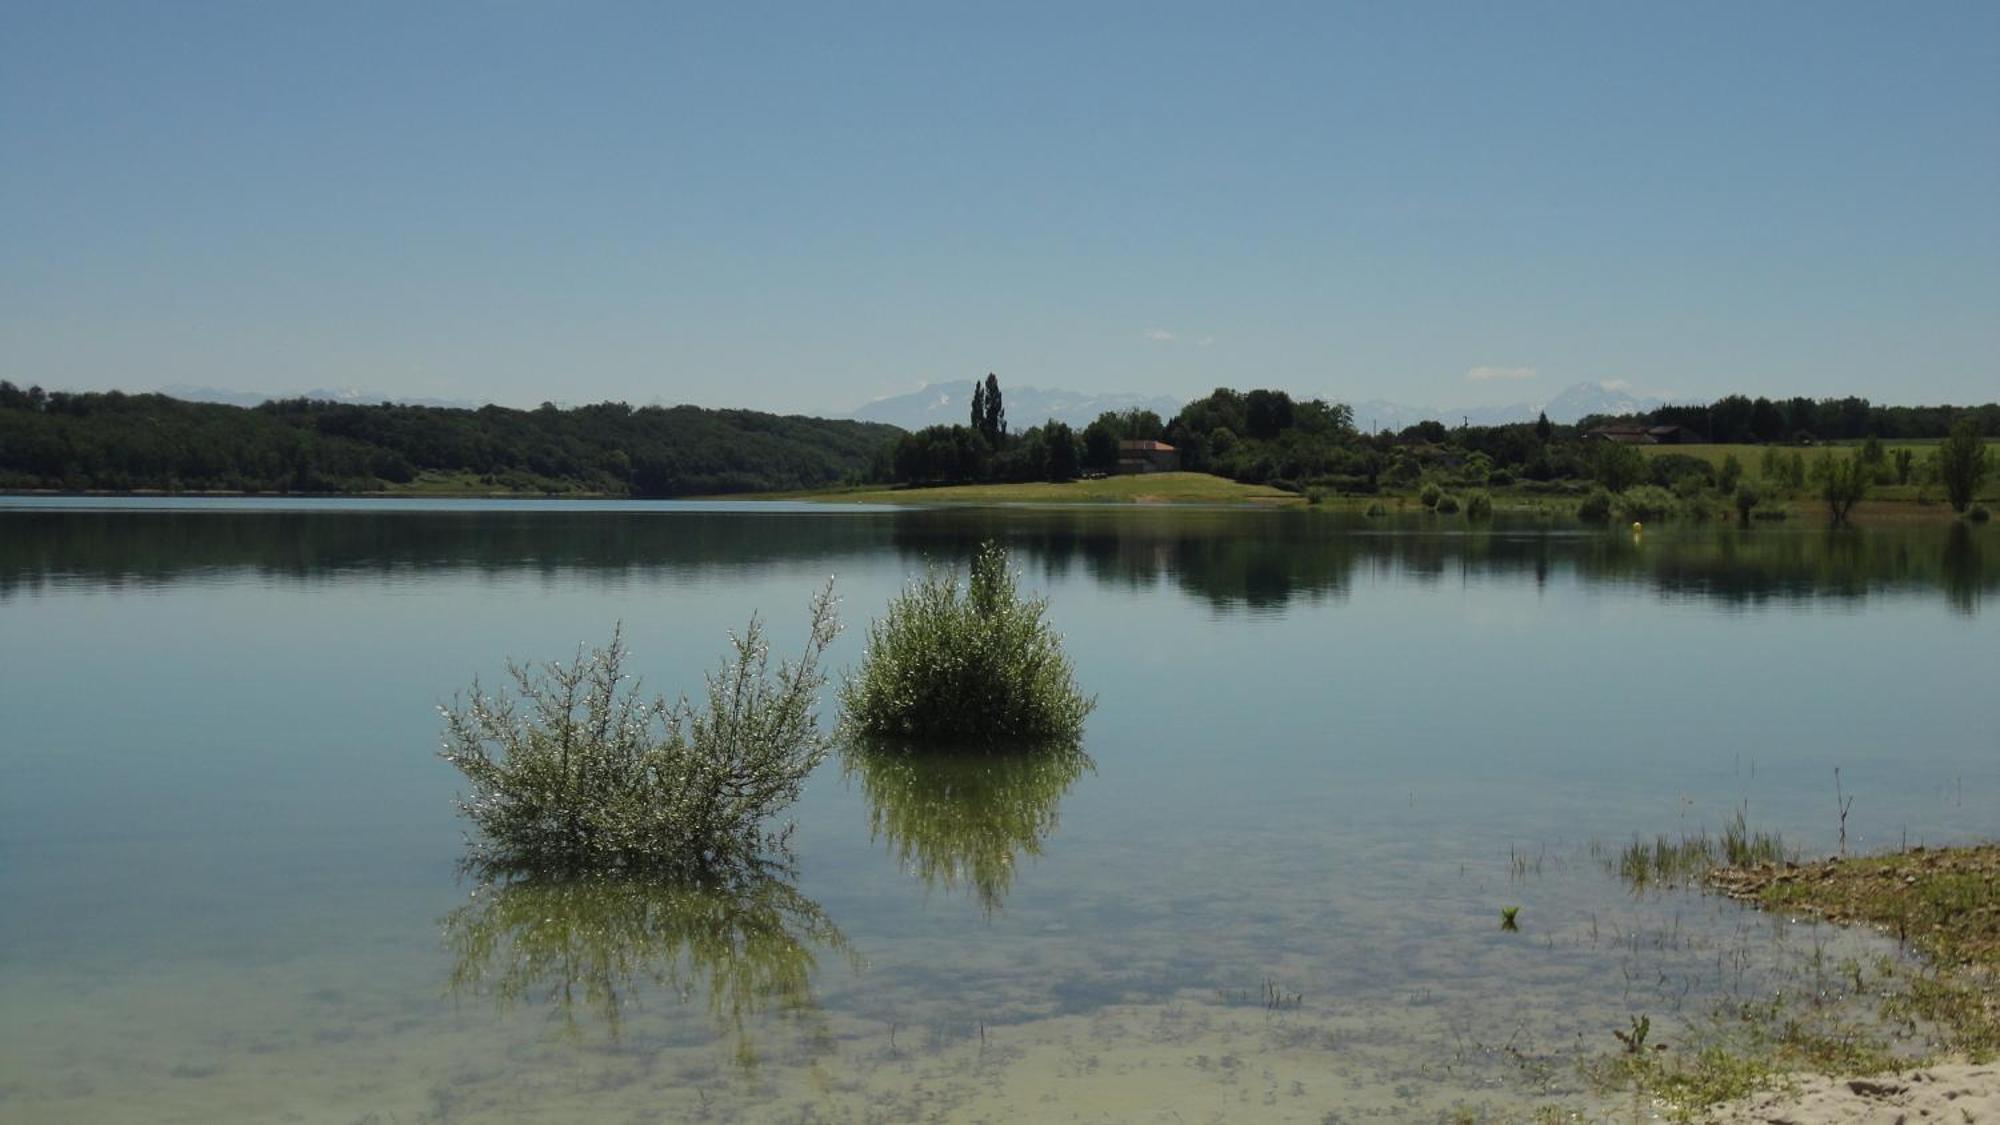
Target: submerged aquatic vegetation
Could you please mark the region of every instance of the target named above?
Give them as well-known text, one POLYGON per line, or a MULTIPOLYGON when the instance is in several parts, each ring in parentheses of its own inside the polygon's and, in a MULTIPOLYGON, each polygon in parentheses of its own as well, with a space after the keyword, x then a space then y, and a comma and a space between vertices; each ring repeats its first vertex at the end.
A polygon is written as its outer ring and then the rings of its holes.
POLYGON ((466 775, 471 790, 457 804, 478 830, 480 846, 490 861, 523 868, 595 869, 645 866, 696 870, 746 859, 783 845, 786 833, 768 830, 767 819, 796 800, 805 778, 830 749, 815 720, 818 694, 825 681, 818 660, 838 630, 830 584, 812 602, 808 642, 803 655, 772 670, 760 623, 754 617, 744 634, 731 637, 731 657, 707 679, 705 701, 644 699, 624 671, 626 652, 620 632, 603 648, 580 652, 570 664, 508 665, 515 693, 488 695, 475 680, 468 697, 443 710, 447 734, 441 755, 466 775))
POLYGON ((454 996, 487 996, 504 1008, 523 1002, 552 1004, 571 1031, 580 1031, 579 1011, 596 1016, 612 1039, 620 1037, 626 1013, 649 987, 686 1001, 701 992, 720 1031, 732 1037, 738 1062, 755 1061, 746 1020, 764 1010, 803 1015, 816 1009, 811 984, 820 949, 856 958, 846 938, 819 905, 799 892, 782 870, 752 861, 690 876, 639 874, 559 875, 480 869, 482 880, 465 903, 443 918, 444 939, 454 958, 448 990, 454 996))
POLYGON ((845 725, 852 734, 970 741, 1046 738, 1075 739, 1095 701, 1079 691, 1059 637, 1044 619, 1046 599, 1019 596, 1003 550, 989 542, 978 549, 962 589, 956 573, 934 569, 892 601, 885 615, 870 625, 867 650, 859 670, 846 678, 841 689, 845 725))
POLYGON ((941 753, 869 740, 842 749, 846 776, 858 779, 869 809, 871 835, 884 840, 903 865, 930 886, 947 889, 968 888, 989 915, 1003 904, 1020 857, 1040 855, 1042 843, 1058 826, 1058 803, 1092 762, 1073 742, 971 753, 941 753))

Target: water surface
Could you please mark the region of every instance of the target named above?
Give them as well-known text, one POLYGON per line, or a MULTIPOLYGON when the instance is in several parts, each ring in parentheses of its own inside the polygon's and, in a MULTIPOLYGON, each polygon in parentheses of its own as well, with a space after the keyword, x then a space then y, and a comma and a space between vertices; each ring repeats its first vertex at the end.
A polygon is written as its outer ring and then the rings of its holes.
POLYGON ((0 503, 0 1043, 0 1119, 28 1121, 805 1120, 1430 1120, 1456 1106, 1507 1117, 1546 1103, 1609 1113, 1574 1073, 1637 1013, 1674 1028, 1723 1000, 1790 986, 1806 963, 1882 952, 1879 940, 1788 923, 1685 892, 1633 897, 1592 854, 1642 833, 1714 830, 1736 810, 1811 852, 1838 845, 1833 770, 1855 802, 1846 827, 1852 848, 1992 836, 2000 779, 1991 709, 2000 546, 1973 529, 1584 531, 1566 524, 1377 523, 1322 513, 1213 510, 896 510, 750 505, 17 500, 0 503), (927 563, 961 561, 985 537, 1009 545, 1100 703, 1077 759, 964 765, 851 754, 827 762, 796 809, 795 867, 718 887, 468 882, 435 708, 509 658, 563 658, 623 623, 638 669, 661 691, 691 687, 754 611, 782 649, 802 643, 807 600, 831 576, 849 625, 833 663, 855 660, 863 622, 927 563), (1499 932, 1500 906, 1520 905, 1520 933, 1499 932))

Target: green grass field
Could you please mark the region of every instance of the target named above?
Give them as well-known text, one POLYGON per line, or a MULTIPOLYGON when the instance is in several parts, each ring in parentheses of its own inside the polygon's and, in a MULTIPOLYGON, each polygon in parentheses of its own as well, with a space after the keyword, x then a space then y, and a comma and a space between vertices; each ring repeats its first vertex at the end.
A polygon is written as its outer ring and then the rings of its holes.
MULTIPOLYGON (((1040 482, 907 488, 872 486, 739 494, 690 498, 722 500, 809 500, 833 503, 952 504, 1200 504, 1272 507, 1306 505, 1305 497, 1262 485, 1248 485, 1204 473, 1174 472, 1055 483, 1040 482)), ((475 474, 425 474, 382 495, 437 498, 490 496, 590 498, 607 494, 541 488, 534 478, 514 477, 487 483, 475 474)), ((1724 457, 1733 452, 1744 466, 1745 478, 1765 492, 1767 507, 1791 507, 1797 516, 1813 517, 1819 505, 1812 486, 1795 489, 1768 486, 1758 476, 1763 447, 1736 445, 1641 446, 1649 458, 1675 452, 1697 457, 1719 467, 1724 457)), ((1952 515, 1937 485, 1876 485, 1855 514, 1868 519, 1947 518, 1952 515)), ((1571 513, 1581 497, 1540 493, 1499 486, 1489 491, 1497 511, 1554 514, 1571 513)), ((1391 512, 1418 512, 1414 490, 1370 496, 1323 495, 1319 508, 1331 511, 1359 511, 1379 502, 1391 512)), ((1981 488, 1979 499, 1990 506, 2000 501, 2000 474, 1991 474, 1981 488)), ((1927 456, 1927 443, 1890 443, 1889 450, 1905 445, 1927 456)), ((1826 447, 1801 449, 1809 465, 1826 447)), ((1728 508, 1728 497, 1715 497, 1718 513, 1728 508)), ((1451 488, 1462 502, 1471 489, 1451 488)))
MULTIPOLYGON (((1758 445, 1699 444, 1691 445, 1659 445, 1638 447, 1647 458, 1678 454, 1699 458, 1719 469, 1725 458, 1733 453, 1742 467, 1745 480, 1762 488, 1773 499, 1789 497, 1809 505, 1816 500, 1816 487, 1809 482, 1798 490, 1773 485, 1762 478, 1761 465, 1766 447, 1758 445)), ((1901 505, 1916 509, 1915 515, 1934 505, 1948 514, 1949 509, 1943 506, 1943 488, 1935 482, 1924 483, 1918 474, 1907 484, 1873 484, 1858 514, 1864 516, 1894 513, 1901 505)), ((1809 470, 1816 460, 1829 454, 1842 457, 1853 456, 1862 442, 1846 442, 1812 446, 1775 446, 1779 456, 1788 459, 1795 452, 1802 456, 1809 470)), ((1892 458, 1896 449, 1911 450, 1920 468, 1941 443, 1936 439, 1883 442, 1885 458, 1892 458)), ((2000 497, 2000 473, 1989 473, 1977 492, 1976 501, 1990 505, 2000 497)))
MULTIPOLYGON (((1648 457, 1680 454, 1701 459, 1719 468, 1726 456, 1734 454, 1747 472, 1754 476, 1764 454, 1765 446, 1732 444, 1696 444, 1692 445, 1654 445, 1637 447, 1648 457)), ((1779 453, 1787 457, 1794 451, 1801 453, 1810 465, 1815 458, 1828 451, 1834 451, 1842 455, 1850 455, 1861 443, 1856 442, 1805 446, 1777 446, 1779 453)), ((1882 443, 1886 457, 1899 448, 1909 448, 1920 460, 1935 450, 1939 442, 1934 439, 1882 443)))
POLYGON ((474 497, 497 496, 513 497, 560 496, 581 498, 606 496, 610 494, 583 490, 559 481, 547 481, 524 474, 513 474, 489 482, 476 473, 424 471, 407 483, 393 485, 379 495, 418 497, 474 497))
POLYGON ((1175 472, 1124 476, 1060 483, 1034 482, 909 488, 834 490, 746 495, 734 499, 805 499, 865 503, 1141 503, 1300 504, 1303 498, 1268 486, 1242 484, 1204 473, 1175 472))

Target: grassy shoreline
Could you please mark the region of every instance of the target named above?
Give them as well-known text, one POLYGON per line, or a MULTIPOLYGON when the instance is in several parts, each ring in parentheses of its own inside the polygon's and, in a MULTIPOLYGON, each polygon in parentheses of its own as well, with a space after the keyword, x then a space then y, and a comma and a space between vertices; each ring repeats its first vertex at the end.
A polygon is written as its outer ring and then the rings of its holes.
POLYGON ((1949 1033, 1946 1050, 1983 1062, 2000 1054, 2000 842, 1930 850, 1920 845, 1893 852, 1853 858, 1834 857, 1811 863, 1772 863, 1715 869, 1708 874, 1707 885, 1728 897, 1772 911, 1811 915, 1834 923, 1869 926, 1917 950, 1928 960, 1933 974, 1915 982, 1906 999, 1910 1013, 1934 1022, 1949 1033))
MULTIPOLYGON (((1428 515, 1415 490, 1367 495, 1303 494, 1202 473, 1174 472, 1070 481, 922 486, 847 485, 813 489, 695 495, 665 498, 692 501, 801 501, 831 504, 956 505, 1077 505, 1232 506, 1252 508, 1295 508, 1356 514, 1379 508, 1382 515, 1428 515)), ((253 492, 210 490, 0 490, 0 496, 227 497, 396 499, 591 500, 640 499, 616 492, 538 488, 500 489, 468 476, 424 476, 403 487, 361 492, 253 492)), ((1948 523, 1960 517, 1949 506, 1922 495, 1915 486, 1885 486, 1856 506, 1849 518, 1854 523, 1948 523)), ((1455 492, 1461 504, 1476 491, 1489 497, 1494 513, 1572 519, 1585 494, 1573 491, 1536 490, 1517 485, 1455 492)), ((1824 524, 1829 521, 1825 505, 1810 495, 1774 496, 1760 507, 1758 522, 1824 524)), ((1709 523, 1736 520, 1727 499, 1718 496, 1703 502, 1709 523)), ((1462 513, 1436 516, 1440 521, 1469 519, 1462 513)), ((1683 514, 1666 522, 1704 522, 1683 514)), ((1981 503, 2000 503, 1989 488, 1981 503)))
MULTIPOLYGON (((1775 852, 1707 868, 1699 883, 1710 891, 1772 913, 1874 928, 1918 955, 1917 961, 1900 964, 1885 955, 1869 967, 1853 961, 1833 968, 1810 996, 1742 1003, 1726 1014, 1727 1031, 1674 1049, 1641 1050, 1639 1042, 1586 1068, 1603 1090, 1629 1089, 1650 1099, 1674 1121, 1703 1121, 1717 1107, 1818 1079, 1850 1080, 1949 1062, 1987 1063, 2000 1052, 2000 844, 1931 849, 1919 846, 1881 854, 1798 862, 1775 852), (1910 1040, 1921 1026, 1929 1037, 1919 1058, 1909 1054, 1910 1040), (1833 1000, 1846 995, 1846 1015, 1833 1000)), ((1645 1028, 1635 1019, 1634 1034, 1643 1041, 1645 1028)))

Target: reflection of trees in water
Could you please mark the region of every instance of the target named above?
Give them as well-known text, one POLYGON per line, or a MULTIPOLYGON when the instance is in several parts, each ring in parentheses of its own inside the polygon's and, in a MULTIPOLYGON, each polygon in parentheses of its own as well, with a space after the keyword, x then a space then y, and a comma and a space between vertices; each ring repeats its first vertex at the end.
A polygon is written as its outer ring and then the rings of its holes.
POLYGON ((449 990, 455 996, 490 996, 505 1008, 521 1002, 553 1004, 571 1032, 579 1031, 578 1011, 596 1015, 614 1039, 622 1033, 624 1012, 648 986, 669 991, 686 1003, 702 992, 719 1031, 732 1037, 738 1060, 747 1064, 756 1061, 745 1020, 767 1009, 803 1017, 817 1011, 811 985, 819 950, 832 950, 854 960, 853 949, 825 912, 777 871, 742 869, 700 880, 653 878, 641 875, 567 876, 494 873, 443 920, 445 940, 454 957, 449 990))
POLYGON ((989 914, 1002 906, 1020 856, 1039 856, 1043 841, 1058 828, 1058 803, 1091 763, 1080 747, 1067 743, 987 751, 939 752, 881 743, 852 743, 842 751, 846 776, 857 779, 869 806, 871 834, 884 840, 903 866, 933 887, 966 888, 989 914))
POLYGON ((681 573, 843 557, 880 550, 895 514, 828 511, 824 514, 659 511, 636 503, 613 510, 547 510, 493 503, 473 510, 369 509, 262 511, 253 509, 61 511, 0 511, 0 596, 53 579, 80 577, 106 583, 157 584, 233 570, 301 580, 334 576, 429 572, 626 574, 681 573))
POLYGON ((1040 560, 1054 576, 1080 565, 1101 583, 1140 587, 1169 582, 1219 608, 1279 609, 1292 600, 1347 597, 1357 577, 1383 573, 1428 584, 1456 578, 1517 577, 1543 587, 1567 574, 1588 584, 1647 586, 1666 594, 1734 605, 1809 599, 1861 600, 1873 595, 1943 590, 1960 609, 1976 609, 1978 592, 2000 585, 2000 570, 1978 552, 1979 534, 1959 524, 1941 528, 1797 529, 1686 525, 1657 529, 1636 540, 1621 530, 1600 532, 1557 523, 1467 525, 1430 519, 1420 522, 1366 521, 1329 513, 1181 511, 1123 519, 1116 512, 992 513, 962 513, 954 535, 923 524, 897 524, 897 545, 907 553, 948 554, 967 551, 984 536, 1000 539, 1031 565, 1040 560))
POLYGON ((1985 568, 1980 538, 1965 523, 1954 522, 1941 558, 1942 581, 1947 595, 1955 609, 1970 614, 1977 612, 1983 592, 1993 583, 1985 568))
POLYGON ((1981 548, 1984 532, 1964 526, 1840 530, 1680 525, 1649 530, 1639 542, 1620 531, 1585 531, 1565 520, 1477 524, 1431 518, 1368 520, 1340 513, 1179 508, 977 509, 798 513, 662 512, 637 505, 606 511, 511 508, 498 504, 473 510, 203 511, 21 511, 0 513, 0 598, 54 581, 164 583, 238 570, 302 580, 347 574, 451 573, 638 576, 733 572, 768 565, 832 566, 893 551, 907 557, 962 561, 985 539, 999 540, 1028 569, 1055 579, 1080 570, 1101 584, 1134 588, 1171 585, 1220 609, 1278 610, 1294 601, 1345 597, 1357 578, 1378 572, 1430 583, 1470 575, 1645 585, 1669 594, 1733 604, 1808 598, 1859 599, 1890 592, 1942 591, 1959 610, 1975 613, 1984 593, 2000 584, 2000 564, 1981 548))

